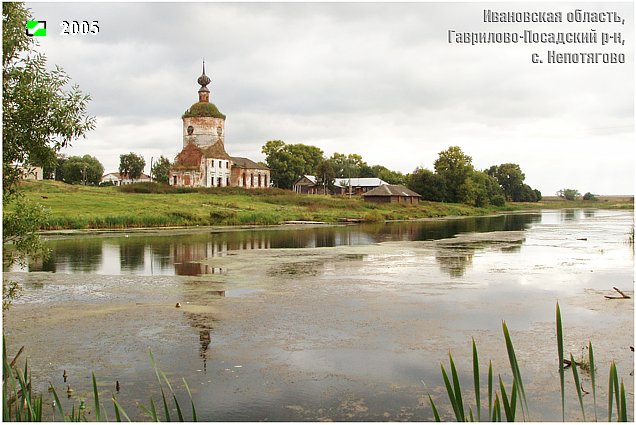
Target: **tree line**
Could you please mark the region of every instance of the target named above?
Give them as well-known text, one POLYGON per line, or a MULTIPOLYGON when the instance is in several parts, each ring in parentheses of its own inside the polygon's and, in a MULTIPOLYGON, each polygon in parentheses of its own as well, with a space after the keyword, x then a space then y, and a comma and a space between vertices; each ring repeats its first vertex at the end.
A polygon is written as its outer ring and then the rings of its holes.
MULTIPOLYGON (((68 157, 59 153, 58 155, 43 162, 43 175, 45 179, 53 179, 70 184, 99 185, 104 174, 104 168, 102 164, 96 157, 89 155, 68 157)), ((140 178, 143 173, 146 163, 145 159, 140 155, 133 152, 120 155, 120 162, 118 170, 121 175, 134 181, 140 178)), ((168 158, 161 156, 158 160, 152 164, 151 171, 154 181, 164 183, 168 182, 171 164, 168 158)))
POLYGON ((420 194, 423 200, 462 203, 475 206, 504 205, 506 201, 521 202, 536 202, 542 199, 541 192, 525 183, 525 176, 518 164, 508 163, 492 166, 485 170, 476 170, 472 164, 472 157, 465 154, 457 145, 440 152, 434 164, 434 171, 419 167, 409 174, 393 171, 381 165, 368 165, 359 154, 349 154, 335 153, 328 159, 320 148, 303 144, 287 144, 280 140, 267 141, 261 151, 266 155, 265 164, 270 168, 272 182, 280 188, 291 189, 295 181, 302 175, 314 175, 319 186, 332 189, 337 179, 360 177, 377 177, 391 184, 402 184, 420 194))

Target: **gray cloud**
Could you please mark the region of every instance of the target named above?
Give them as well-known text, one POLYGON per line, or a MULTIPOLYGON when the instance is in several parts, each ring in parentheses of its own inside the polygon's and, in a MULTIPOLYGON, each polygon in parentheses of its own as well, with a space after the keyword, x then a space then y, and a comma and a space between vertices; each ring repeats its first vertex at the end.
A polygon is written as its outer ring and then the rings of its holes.
MULTIPOLYGON (((530 182, 549 195, 567 183, 558 176, 577 176, 570 186, 599 193, 633 193, 633 155, 624 156, 609 178, 597 179, 589 174, 591 157, 597 164, 607 163, 634 138, 633 48, 623 48, 629 61, 621 65, 531 64, 529 54, 553 48, 546 45, 460 45, 447 43, 447 31, 495 31, 532 29, 538 31, 589 31, 592 25, 600 31, 622 31, 626 40, 633 40, 633 6, 625 3, 584 4, 586 10, 617 10, 627 24, 490 24, 482 22, 482 9, 571 11, 573 3, 44 3, 29 3, 36 17, 49 21, 49 35, 39 43, 50 63, 60 64, 92 99, 89 111, 97 116, 99 128, 66 153, 95 152, 108 170, 117 168, 119 154, 133 150, 148 156, 173 156, 181 146, 180 116, 196 99, 202 56, 211 79, 212 101, 228 116, 226 144, 229 152, 263 160, 260 147, 269 139, 316 144, 329 155, 335 151, 360 153, 369 163, 379 163, 407 173, 420 165, 431 167, 437 153, 452 144, 460 144, 478 166, 519 161, 530 182), (62 20, 100 20, 100 35, 61 37, 55 30, 62 20), (551 162, 545 158, 565 158, 572 160, 551 162)), ((579 45, 554 47, 559 51, 606 51, 614 46, 579 45)))

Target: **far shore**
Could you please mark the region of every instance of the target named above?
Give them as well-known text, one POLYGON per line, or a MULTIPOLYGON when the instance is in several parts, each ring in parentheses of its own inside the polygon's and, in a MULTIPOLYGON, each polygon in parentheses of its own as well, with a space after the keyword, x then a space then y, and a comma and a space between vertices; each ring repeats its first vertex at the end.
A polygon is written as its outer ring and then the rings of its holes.
POLYGON ((200 231, 221 232, 258 228, 282 228, 286 226, 307 226, 346 225, 354 223, 379 223, 395 221, 451 219, 461 217, 531 212, 546 209, 634 209, 634 195, 598 196, 595 201, 569 200, 547 195, 540 202, 507 203, 503 206, 488 205, 480 207, 463 204, 422 201, 416 204, 378 203, 365 201, 359 196, 350 197, 299 194, 279 189, 265 190, 248 190, 233 188, 223 188, 182 193, 133 193, 114 187, 102 187, 71 185, 53 181, 24 181, 21 187, 26 199, 44 206, 49 212, 48 222, 41 227, 42 234, 48 236, 97 235, 163 232, 196 232, 200 231))

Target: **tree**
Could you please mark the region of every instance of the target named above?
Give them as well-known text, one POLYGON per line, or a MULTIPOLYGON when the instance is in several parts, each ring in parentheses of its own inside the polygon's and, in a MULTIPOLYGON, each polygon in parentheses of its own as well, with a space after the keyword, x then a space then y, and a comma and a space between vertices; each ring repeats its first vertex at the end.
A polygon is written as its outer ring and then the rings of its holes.
POLYGON ((128 154, 120 155, 119 173, 134 181, 136 179, 140 178, 145 166, 145 161, 142 156, 136 154, 132 152, 128 154))
POLYGON ((518 164, 509 163, 505 163, 498 166, 494 165, 492 166, 486 171, 488 175, 496 178, 503 190, 507 200, 514 201, 520 201, 520 199, 514 199, 520 197, 521 189, 525 180, 525 176, 518 164))
POLYGON ((22 3, 3 2, 3 9, 3 198, 15 191, 16 183, 22 178, 21 173, 14 165, 19 164, 27 166, 40 165, 55 157, 55 153, 75 139, 84 136, 86 132, 94 128, 95 118, 86 116, 86 105, 90 98, 82 93, 76 85, 69 90, 64 90, 70 81, 68 76, 59 66, 52 70, 46 69, 46 57, 33 51, 34 43, 33 39, 25 34, 25 22, 31 19, 30 14, 22 3))
POLYGON ((499 185, 498 180, 484 172, 478 171, 473 171, 460 187, 460 191, 461 201, 466 204, 478 207, 485 207, 492 204, 499 206, 505 205, 505 199, 502 188, 499 185))
POLYGON ((316 180, 316 184, 323 187, 325 195, 330 191, 333 193, 336 174, 331 164, 328 160, 324 160, 317 166, 316 180))
POLYGON ((465 181, 473 172, 472 157, 465 155, 459 146, 451 146, 446 150, 439 153, 439 158, 434 162, 435 171, 444 182, 445 189, 445 193, 443 201, 450 202, 462 202, 461 187, 465 181))
POLYGON ((316 147, 302 144, 287 144, 280 140, 269 141, 262 147, 262 151, 266 156, 265 162, 271 171, 271 181, 278 187, 286 189, 291 189, 295 181, 302 175, 316 175, 318 166, 324 159, 322 150, 316 147))
MULTIPOLYGON (((16 262, 24 262, 28 256, 44 255, 45 251, 37 232, 46 223, 46 212, 41 206, 26 201, 18 191, 18 183, 22 178, 22 173, 16 166, 46 165, 62 147, 69 145, 73 140, 83 136, 95 126, 95 119, 86 115, 86 105, 90 98, 82 93, 77 86, 65 89, 71 79, 59 66, 52 70, 47 69, 45 56, 34 51, 34 40, 25 34, 25 21, 33 19, 23 3, 4 2, 2 6, 3 33, 3 187, 3 266, 7 268, 16 262)), ((9 305, 16 292, 17 284, 3 280, 3 310, 9 305)))
POLYGON ((361 177, 361 170, 370 168, 369 167, 359 154, 347 154, 347 155, 335 152, 329 159, 330 162, 336 174, 337 178, 361 177))
POLYGON ((409 174, 406 180, 407 186, 410 189, 421 195, 422 200, 441 202, 444 198, 445 190, 444 182, 440 176, 427 169, 422 168, 418 168, 411 174, 409 174))
POLYGON ((104 167, 98 159, 89 155, 85 155, 83 156, 70 156, 64 163, 63 170, 64 182, 71 184, 85 184, 98 185, 101 181, 104 171, 104 167))
POLYGON ((64 175, 63 168, 64 164, 68 158, 63 154, 57 154, 54 162, 48 164, 43 167, 43 174, 45 179, 54 179, 57 181, 64 181, 64 175))
POLYGON ((360 177, 376 177, 390 184, 406 184, 406 176, 400 172, 393 171, 381 165, 374 165, 370 167, 363 165, 360 171, 360 177))
POLYGON ((598 201, 597 195, 590 193, 592 192, 587 192, 582 196, 583 200, 588 201, 598 201))
POLYGON ((171 163, 168 158, 164 157, 165 156, 161 156, 153 165, 151 172, 154 180, 161 183, 169 183, 171 163))
POLYGON ((575 189, 562 189, 557 192, 557 196, 558 196, 567 200, 573 200, 577 199, 580 195, 579 191, 575 189))

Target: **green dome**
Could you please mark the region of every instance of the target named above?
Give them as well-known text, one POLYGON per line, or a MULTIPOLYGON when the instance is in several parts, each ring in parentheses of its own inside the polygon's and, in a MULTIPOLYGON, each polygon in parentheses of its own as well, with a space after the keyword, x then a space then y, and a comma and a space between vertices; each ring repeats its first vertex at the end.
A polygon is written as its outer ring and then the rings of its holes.
POLYGON ((195 117, 209 117, 225 119, 227 117, 223 114, 222 114, 214 104, 207 102, 196 102, 183 114, 182 118, 195 117))

